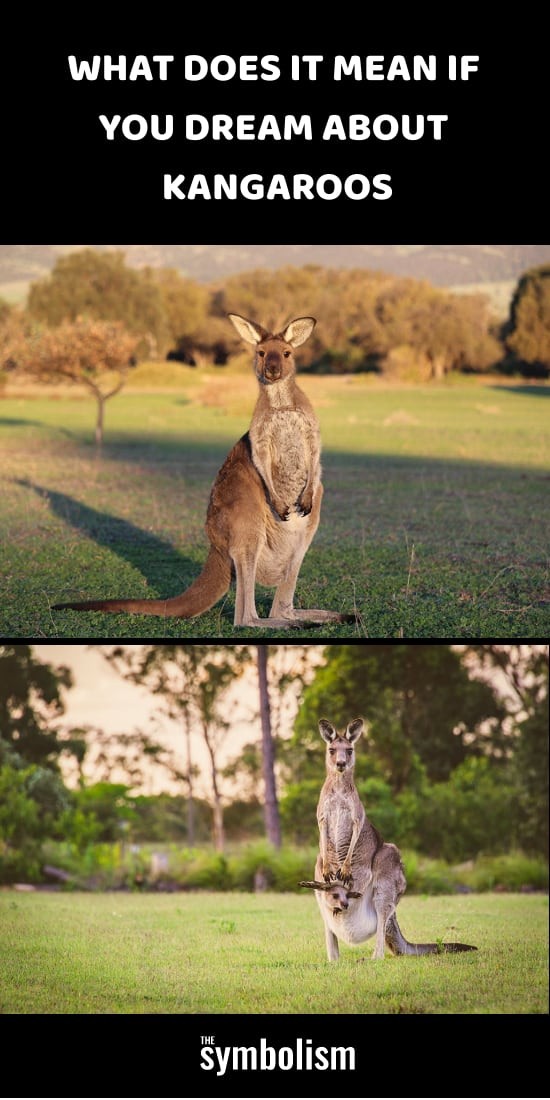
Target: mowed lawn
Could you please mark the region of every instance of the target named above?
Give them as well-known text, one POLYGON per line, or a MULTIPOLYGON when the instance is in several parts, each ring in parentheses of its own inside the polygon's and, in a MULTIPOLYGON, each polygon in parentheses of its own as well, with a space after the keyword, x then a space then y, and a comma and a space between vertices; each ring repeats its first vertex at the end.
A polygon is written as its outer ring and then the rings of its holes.
POLYGON ((339 964, 327 963, 321 919, 312 895, 180 894, 23 894, 6 890, 0 892, 0 1013, 301 1013, 308 1014, 419 1013, 544 1013, 548 1011, 548 897, 540 895, 481 895, 404 898, 398 909, 399 921, 409 940, 456 940, 477 945, 477 953, 397 958, 387 954, 384 960, 372 961, 372 941, 353 949, 343 946, 339 964))
MULTIPOLYGON (((548 457, 550 386, 458 380, 434 387, 388 385, 370 375, 301 378, 321 421, 325 492, 320 528, 304 561, 297 588, 297 605, 357 611, 357 625, 310 627, 291 636, 391 638, 540 638, 548 635, 550 597, 548 507, 550 480, 548 457)), ((257 392, 252 375, 172 367, 172 376, 182 380, 179 390, 143 392, 129 388, 107 405, 105 446, 99 459, 93 445, 94 402, 78 394, 7 396, 0 404, 1 579, 0 636, 34 638, 242 637, 243 631, 233 629, 234 589, 209 613, 190 621, 50 610, 56 601, 97 597, 166 597, 180 593, 198 575, 207 553, 204 523, 211 484, 230 447, 246 431, 257 392)), ((261 615, 269 612, 272 592, 262 589, 257 602, 261 615)), ((247 635, 269 636, 269 631, 246 630, 247 635)))

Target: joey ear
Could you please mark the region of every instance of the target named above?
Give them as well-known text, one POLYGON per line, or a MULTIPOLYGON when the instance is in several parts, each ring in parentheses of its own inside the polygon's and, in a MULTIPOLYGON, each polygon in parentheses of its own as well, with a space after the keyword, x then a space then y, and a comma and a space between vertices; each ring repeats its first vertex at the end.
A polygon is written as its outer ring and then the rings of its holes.
POLYGON ((362 718, 358 718, 349 723, 344 735, 346 739, 352 744, 359 739, 364 727, 364 721, 362 718))
POLYGON ((311 334, 316 323, 316 319, 312 317, 300 317, 290 322, 287 326, 282 334, 283 339, 293 347, 297 347, 304 343, 311 334))
POLYGON ((237 314, 229 313, 228 317, 242 339, 251 344, 256 344, 267 338, 269 335, 268 331, 258 324, 237 314))
POLYGON ((352 891, 348 891, 347 894, 348 899, 351 898, 361 898, 362 894, 358 892, 352 891))
POLYGON ((333 725, 324 719, 319 720, 319 730, 322 737, 327 743, 331 743, 338 735, 333 725))

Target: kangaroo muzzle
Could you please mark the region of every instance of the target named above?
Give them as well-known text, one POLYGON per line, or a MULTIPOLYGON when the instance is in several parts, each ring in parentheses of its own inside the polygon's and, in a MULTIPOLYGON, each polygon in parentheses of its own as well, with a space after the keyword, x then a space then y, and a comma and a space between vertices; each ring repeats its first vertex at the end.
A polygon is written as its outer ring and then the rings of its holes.
POLYGON ((279 381, 282 376, 282 366, 280 354, 272 353, 267 355, 261 363, 258 375, 260 381, 267 385, 279 381))

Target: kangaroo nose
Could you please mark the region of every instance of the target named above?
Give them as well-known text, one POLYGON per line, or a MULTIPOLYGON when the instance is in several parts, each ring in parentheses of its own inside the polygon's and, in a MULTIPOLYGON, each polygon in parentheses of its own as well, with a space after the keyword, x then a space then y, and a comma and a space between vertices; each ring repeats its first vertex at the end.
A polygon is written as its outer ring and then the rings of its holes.
POLYGON ((349 906, 349 902, 346 900, 342 900, 341 903, 343 909, 347 909, 349 906))
POLYGON ((344 770, 346 766, 345 761, 338 761, 337 764, 337 768, 340 772, 344 770))

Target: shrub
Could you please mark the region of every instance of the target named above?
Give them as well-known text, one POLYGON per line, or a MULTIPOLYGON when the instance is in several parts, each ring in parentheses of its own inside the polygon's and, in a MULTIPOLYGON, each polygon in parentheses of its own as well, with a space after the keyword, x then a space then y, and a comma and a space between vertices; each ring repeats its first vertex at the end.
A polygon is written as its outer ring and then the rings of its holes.
POLYGON ((528 857, 519 851, 497 856, 480 856, 471 867, 455 868, 454 873, 455 882, 465 885, 476 891, 489 891, 497 887, 512 891, 516 891, 526 888, 541 890, 548 889, 549 876, 547 863, 542 858, 528 857))

